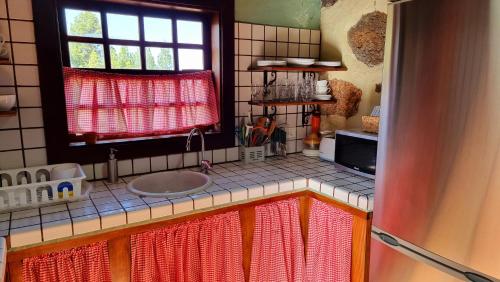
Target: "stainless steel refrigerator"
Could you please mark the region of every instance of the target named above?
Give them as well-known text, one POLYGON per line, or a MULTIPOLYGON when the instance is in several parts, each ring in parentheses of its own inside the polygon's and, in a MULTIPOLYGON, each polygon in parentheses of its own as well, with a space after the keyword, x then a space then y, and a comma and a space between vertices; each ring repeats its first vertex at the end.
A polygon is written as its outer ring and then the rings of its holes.
POLYGON ((500 0, 405 0, 389 3, 387 40, 382 99, 382 119, 379 140, 370 260, 370 282, 402 282, 499 281, 500 277, 500 0))

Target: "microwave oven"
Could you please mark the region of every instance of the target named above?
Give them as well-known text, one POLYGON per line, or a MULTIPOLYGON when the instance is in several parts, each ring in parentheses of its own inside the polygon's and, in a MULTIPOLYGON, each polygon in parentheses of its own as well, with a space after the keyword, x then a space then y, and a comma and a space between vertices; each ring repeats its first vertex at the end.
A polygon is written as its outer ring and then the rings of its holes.
POLYGON ((337 130, 335 136, 335 145, 334 162, 337 167, 359 175, 374 179, 376 171, 377 149, 378 135, 361 131, 362 130, 337 130))

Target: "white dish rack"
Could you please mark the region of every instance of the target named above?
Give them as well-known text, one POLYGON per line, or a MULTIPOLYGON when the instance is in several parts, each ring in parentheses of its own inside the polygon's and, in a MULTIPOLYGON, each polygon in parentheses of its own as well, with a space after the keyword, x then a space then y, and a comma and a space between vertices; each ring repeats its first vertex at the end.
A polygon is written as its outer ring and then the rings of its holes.
POLYGON ((90 183, 83 181, 86 177, 80 165, 75 163, 65 163, 52 165, 6 170, 0 171, 0 211, 12 210, 25 207, 37 207, 41 205, 59 202, 75 201, 87 198, 92 187, 90 183))

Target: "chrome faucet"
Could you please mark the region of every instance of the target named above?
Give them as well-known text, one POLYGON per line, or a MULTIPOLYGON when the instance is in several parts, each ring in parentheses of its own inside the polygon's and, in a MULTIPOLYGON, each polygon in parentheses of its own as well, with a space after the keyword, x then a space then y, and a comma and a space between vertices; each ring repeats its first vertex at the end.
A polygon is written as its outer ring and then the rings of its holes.
POLYGON ((199 135, 201 140, 201 159, 200 164, 201 172, 207 174, 209 169, 212 169, 212 165, 211 165, 210 161, 206 160, 205 157, 205 147, 204 136, 201 130, 200 129, 195 127, 191 131, 187 139, 186 147, 186 151, 191 151, 191 140, 197 131, 199 135))

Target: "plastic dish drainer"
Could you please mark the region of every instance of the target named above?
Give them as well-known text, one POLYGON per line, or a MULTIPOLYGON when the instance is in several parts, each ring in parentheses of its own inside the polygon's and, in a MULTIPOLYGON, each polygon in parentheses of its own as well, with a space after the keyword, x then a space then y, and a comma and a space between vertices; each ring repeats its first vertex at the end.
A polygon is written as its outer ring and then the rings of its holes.
POLYGON ((82 180, 86 178, 86 176, 79 164, 65 163, 67 164, 59 164, 35 167, 24 168, 0 171, 0 210, 4 211, 16 209, 24 207, 35 207, 46 204, 80 200, 87 197, 92 188, 91 184, 82 180))

